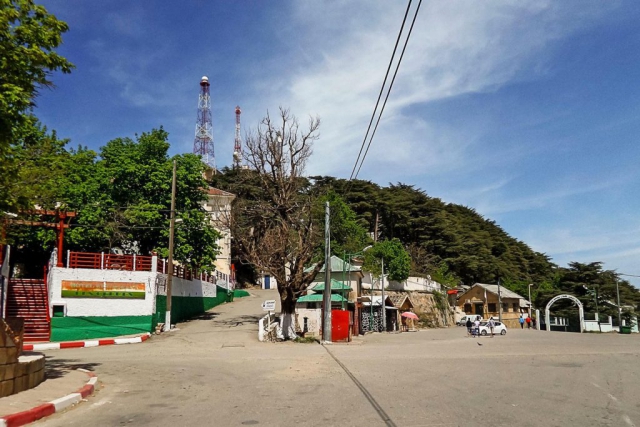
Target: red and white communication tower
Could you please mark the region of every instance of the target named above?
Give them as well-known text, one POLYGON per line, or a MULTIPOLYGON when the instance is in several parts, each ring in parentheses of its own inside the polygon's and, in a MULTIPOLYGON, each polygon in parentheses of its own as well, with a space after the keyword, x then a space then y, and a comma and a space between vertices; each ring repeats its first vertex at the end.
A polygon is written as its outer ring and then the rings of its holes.
POLYGON ((196 126, 193 153, 201 155, 204 162, 215 171, 215 163, 214 146, 212 128, 212 120, 210 94, 210 85, 207 76, 203 76, 200 83, 200 91, 198 103, 197 121, 196 126))
POLYGON ((241 110, 239 106, 236 106, 235 111, 236 118, 235 137, 235 142, 233 156, 233 165, 235 169, 240 169, 242 165, 242 146, 240 132, 240 122, 241 110))

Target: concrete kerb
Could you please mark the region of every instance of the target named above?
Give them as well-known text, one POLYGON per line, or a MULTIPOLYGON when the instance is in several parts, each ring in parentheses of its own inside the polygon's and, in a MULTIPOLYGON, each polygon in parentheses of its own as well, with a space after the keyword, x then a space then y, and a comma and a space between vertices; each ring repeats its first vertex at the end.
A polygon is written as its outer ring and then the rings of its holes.
POLYGON ((75 348, 92 347, 108 345, 116 345, 142 343, 150 338, 150 332, 142 335, 134 337, 106 339, 92 340, 68 342, 32 344, 23 344, 23 351, 35 351, 54 350, 70 348, 75 348))
POLYGON ((86 397, 94 393, 98 378, 93 372, 83 369, 77 370, 84 372, 90 377, 88 381, 85 385, 75 392, 60 398, 38 406, 28 410, 4 416, 0 418, 0 427, 19 427, 36 421, 40 419, 64 410, 71 406, 79 403, 86 397))

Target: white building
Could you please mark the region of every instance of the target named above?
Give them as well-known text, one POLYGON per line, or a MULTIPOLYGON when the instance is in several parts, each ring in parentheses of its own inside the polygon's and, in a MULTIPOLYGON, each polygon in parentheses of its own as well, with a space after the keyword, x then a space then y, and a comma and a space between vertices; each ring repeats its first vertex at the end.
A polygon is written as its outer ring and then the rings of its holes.
POLYGON ((226 276, 220 279, 227 280, 231 275, 231 231, 229 227, 231 212, 231 202, 237 197, 233 194, 210 186, 207 191, 208 199, 204 204, 204 209, 210 213, 210 221, 214 228, 221 233, 222 237, 217 243, 220 248, 220 254, 218 254, 215 263, 215 269, 226 276))

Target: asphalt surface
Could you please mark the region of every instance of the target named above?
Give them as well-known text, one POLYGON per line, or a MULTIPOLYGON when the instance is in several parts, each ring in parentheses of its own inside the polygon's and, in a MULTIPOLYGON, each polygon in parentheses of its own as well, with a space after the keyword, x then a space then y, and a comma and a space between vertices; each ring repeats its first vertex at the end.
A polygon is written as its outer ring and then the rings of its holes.
POLYGON ((257 321, 262 316, 261 301, 277 297, 274 291, 252 291, 252 296, 215 308, 200 319, 178 325, 180 330, 153 337, 144 344, 63 350, 46 352, 57 363, 89 365, 98 373, 101 385, 97 394, 75 408, 35 423, 42 426, 130 425, 151 426, 486 426, 640 426, 640 335, 628 336, 510 330, 506 337, 467 338, 465 329, 460 327, 398 334, 372 334, 347 344, 261 343, 257 341, 257 321))

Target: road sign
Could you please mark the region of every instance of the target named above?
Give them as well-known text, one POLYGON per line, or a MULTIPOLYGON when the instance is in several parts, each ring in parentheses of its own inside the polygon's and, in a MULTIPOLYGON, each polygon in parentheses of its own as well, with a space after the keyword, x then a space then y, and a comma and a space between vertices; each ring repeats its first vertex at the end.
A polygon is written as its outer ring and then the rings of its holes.
POLYGON ((275 311, 276 303, 276 301, 274 300, 265 300, 262 305, 263 311, 275 311))

